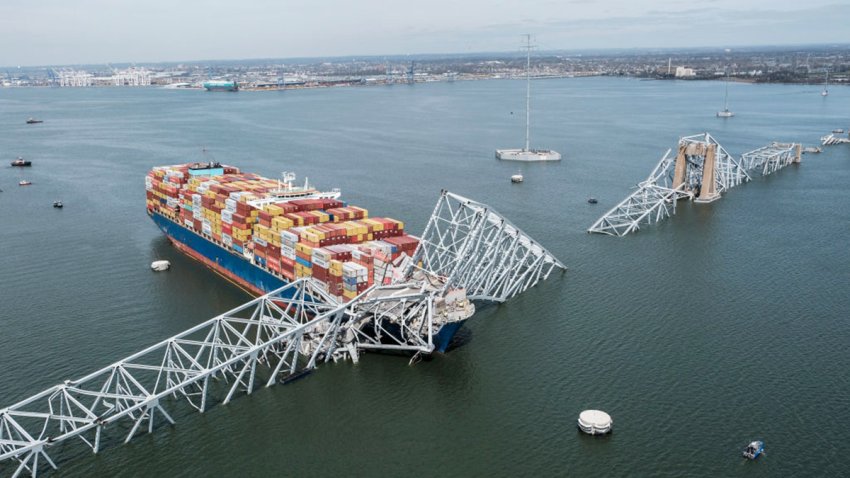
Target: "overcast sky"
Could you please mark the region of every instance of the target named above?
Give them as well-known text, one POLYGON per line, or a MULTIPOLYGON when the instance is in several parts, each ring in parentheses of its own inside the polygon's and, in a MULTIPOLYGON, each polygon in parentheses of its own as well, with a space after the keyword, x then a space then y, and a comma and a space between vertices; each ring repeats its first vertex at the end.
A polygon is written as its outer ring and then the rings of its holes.
POLYGON ((295 57, 316 56, 385 55, 420 53, 458 53, 518 50, 520 33, 533 33, 541 50, 570 49, 808 44, 813 43, 850 43, 850 0, 707 0, 697 1, 653 0, 419 0, 415 2, 395 0, 0 0, 0 65, 39 65, 295 57))

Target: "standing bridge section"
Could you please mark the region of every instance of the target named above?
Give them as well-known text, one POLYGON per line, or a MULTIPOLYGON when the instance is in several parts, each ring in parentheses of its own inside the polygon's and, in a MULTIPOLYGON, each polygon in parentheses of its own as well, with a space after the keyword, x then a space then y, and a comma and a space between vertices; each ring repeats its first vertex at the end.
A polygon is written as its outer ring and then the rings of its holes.
POLYGON ((157 425, 174 424, 175 410, 181 407, 203 412, 217 403, 226 404, 240 394, 250 395, 256 387, 297 379, 328 360, 351 359, 356 362, 361 351, 390 350, 417 354, 434 352, 442 332, 458 326, 475 312, 472 300, 503 302, 545 279, 555 268, 566 269, 552 254, 488 206, 444 191, 413 258, 396 264, 399 271, 393 284, 373 286, 347 303, 339 303, 309 278, 302 278, 83 377, 61 383, 0 410, 0 474, 37 476, 39 470, 58 468, 49 452, 61 443, 82 443, 97 454, 106 443, 128 442, 142 431, 153 432, 157 425))
POLYGON ((600 218, 589 228, 587 232, 621 236, 640 230, 640 226, 659 222, 675 213, 676 204, 679 200, 687 198, 697 203, 710 203, 720 198, 722 193, 751 179, 750 170, 760 170, 762 175, 767 175, 793 163, 800 163, 801 145, 792 143, 775 143, 744 154, 740 160, 733 157, 708 133, 680 138, 675 157, 670 157, 670 149, 664 156, 647 179, 639 184, 635 191, 600 218))

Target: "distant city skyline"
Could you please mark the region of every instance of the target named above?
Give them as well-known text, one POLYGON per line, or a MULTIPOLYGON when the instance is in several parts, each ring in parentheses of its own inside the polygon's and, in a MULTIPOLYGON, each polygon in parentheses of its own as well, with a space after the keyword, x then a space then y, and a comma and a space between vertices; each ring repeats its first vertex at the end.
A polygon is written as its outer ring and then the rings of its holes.
POLYGON ((4 0, 0 5, 0 42, 7 47, 0 50, 0 65, 15 66, 116 63, 144 63, 235 59, 426 54, 455 54, 519 50, 521 33, 532 33, 540 50, 562 50, 640 48, 678 48, 847 43, 846 29, 850 22, 848 6, 832 0, 809 0, 804 6, 800 2, 760 0, 737 1, 729 0, 708 0, 694 6, 670 0, 631 2, 624 0, 542 0, 529 2, 469 0, 457 3, 443 0, 411 4, 364 0, 356 2, 275 2, 271 0, 172 2, 157 0, 118 5, 108 0, 79 0, 72 2, 53 0, 4 0))

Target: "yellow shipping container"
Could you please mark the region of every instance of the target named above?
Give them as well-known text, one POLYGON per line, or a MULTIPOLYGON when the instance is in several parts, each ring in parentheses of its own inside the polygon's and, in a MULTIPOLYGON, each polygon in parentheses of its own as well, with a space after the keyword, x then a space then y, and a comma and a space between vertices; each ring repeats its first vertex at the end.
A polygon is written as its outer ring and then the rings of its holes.
POLYGON ((343 295, 344 297, 352 299, 356 297, 357 296, 357 292, 355 291, 351 291, 347 289, 343 289, 343 295))
POLYGON ((313 247, 307 245, 300 242, 296 244, 296 252, 301 252, 308 255, 312 258, 312 255, 313 247))
POLYGON ((265 206, 265 211, 269 213, 270 215, 275 216, 279 216, 283 214, 283 209, 280 207, 274 204, 269 204, 265 206))
POLYGON ((342 276, 343 268, 343 262, 338 260, 330 260, 330 268, 329 270, 331 275, 338 276, 342 276))
POLYGON ((381 222, 370 219, 365 219, 360 222, 362 222, 370 225, 373 231, 382 231, 383 229, 383 225, 381 222))
POLYGON ((319 211, 309 211, 309 215, 310 214, 319 218, 319 222, 322 223, 327 222, 330 220, 330 216, 326 213, 319 211))

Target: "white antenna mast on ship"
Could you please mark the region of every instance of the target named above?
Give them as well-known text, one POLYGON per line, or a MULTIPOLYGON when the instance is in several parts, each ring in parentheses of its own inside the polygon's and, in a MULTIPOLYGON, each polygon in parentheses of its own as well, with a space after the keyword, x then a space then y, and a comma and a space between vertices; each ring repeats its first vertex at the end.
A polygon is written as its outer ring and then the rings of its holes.
MULTIPOLYGON (((283 179, 283 183, 286 184, 287 188, 291 189, 292 183, 296 177, 295 173, 291 172, 282 172, 281 175, 283 179)), ((278 179, 278 183, 279 189, 282 189, 281 179, 278 179)))

